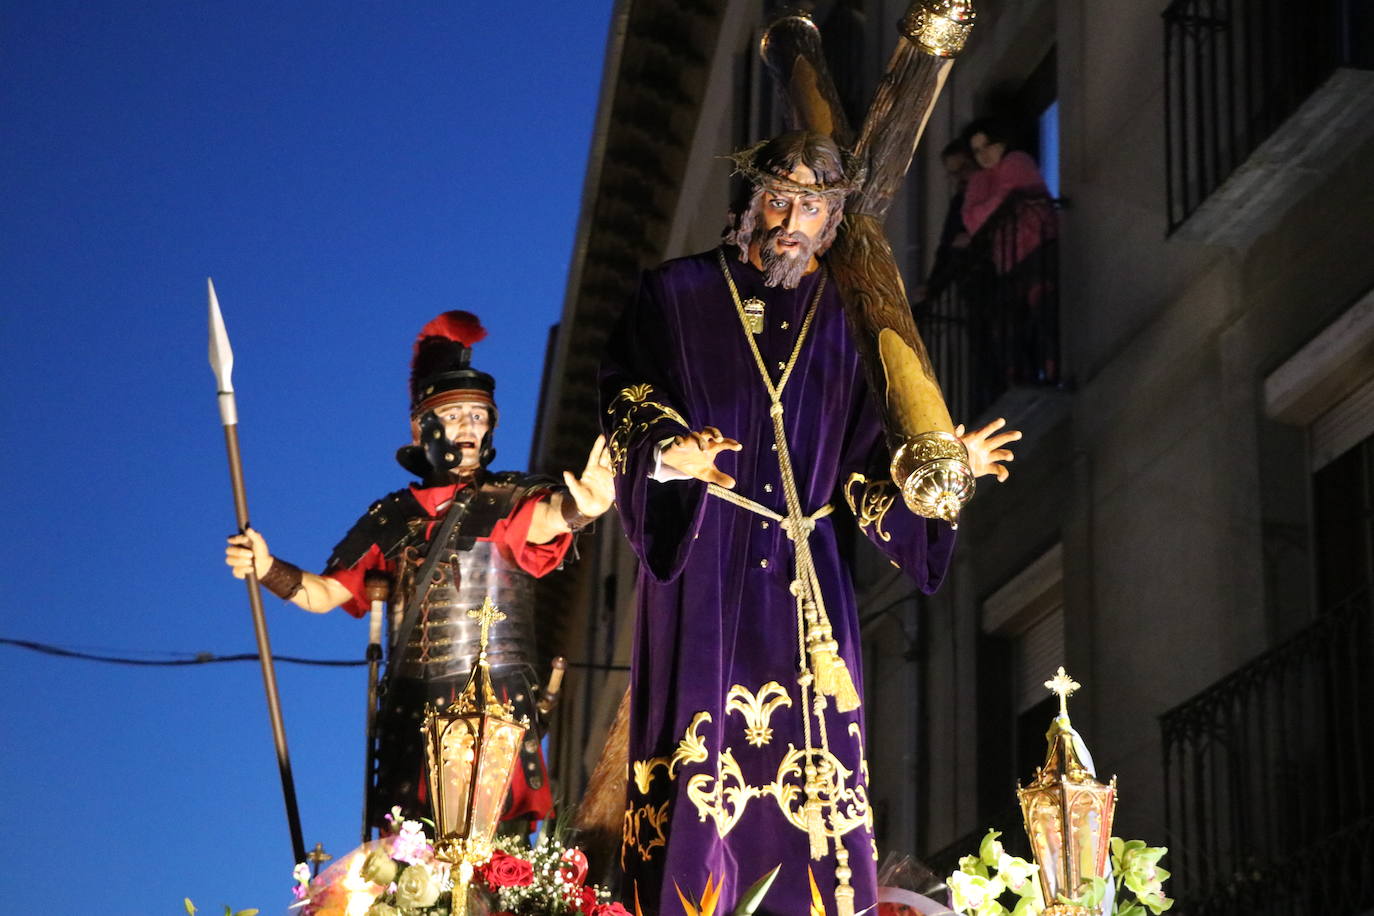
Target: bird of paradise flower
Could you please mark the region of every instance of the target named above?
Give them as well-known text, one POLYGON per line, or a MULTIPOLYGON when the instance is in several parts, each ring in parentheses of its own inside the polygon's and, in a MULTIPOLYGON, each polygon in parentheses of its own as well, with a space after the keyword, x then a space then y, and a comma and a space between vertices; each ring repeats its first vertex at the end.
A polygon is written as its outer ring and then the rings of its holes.
MULTIPOLYGON (((714 916, 724 883, 716 883, 713 876, 708 874, 708 879, 705 887, 699 898, 691 899, 675 881, 674 886, 683 908, 684 916, 714 916)), ((780 869, 780 864, 750 886, 742 895, 731 916, 753 916, 776 877, 780 869)), ((643 916, 636 883, 634 890, 635 916, 643 916)), ((813 895, 818 894, 812 879, 813 895)))

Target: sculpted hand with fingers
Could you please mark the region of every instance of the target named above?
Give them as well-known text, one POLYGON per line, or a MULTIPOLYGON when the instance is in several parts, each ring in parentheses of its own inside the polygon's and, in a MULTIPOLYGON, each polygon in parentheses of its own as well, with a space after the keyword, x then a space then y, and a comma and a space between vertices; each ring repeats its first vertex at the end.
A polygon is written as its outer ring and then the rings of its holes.
POLYGON ((715 427, 708 426, 699 431, 677 436, 661 451, 661 463, 664 468, 671 469, 687 477, 718 485, 733 490, 736 480, 715 467, 715 461, 722 451, 738 451, 743 447, 736 440, 726 437, 715 427))
POLYGON ((955 433, 969 450, 969 465, 975 476, 994 474, 1000 483, 1008 479, 1010 472, 1002 463, 1014 460, 1014 455, 1006 446, 1022 438, 1022 433, 1016 429, 998 433, 1006 424, 1005 418, 997 418, 978 430, 966 433, 964 425, 958 424, 955 433))

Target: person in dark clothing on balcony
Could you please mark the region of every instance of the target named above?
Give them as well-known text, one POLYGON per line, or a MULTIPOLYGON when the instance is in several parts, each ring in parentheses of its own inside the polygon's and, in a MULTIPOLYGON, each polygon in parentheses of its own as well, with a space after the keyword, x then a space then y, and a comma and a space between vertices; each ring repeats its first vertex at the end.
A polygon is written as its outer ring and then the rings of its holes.
POLYGON ((936 298, 967 269, 970 252, 970 233, 964 223, 962 210, 969 180, 979 169, 966 139, 961 136, 945 146, 941 154, 941 162, 955 191, 950 199, 932 267, 924 282, 913 290, 913 302, 917 304, 936 298))
POLYGON ((958 335, 954 350, 958 363, 963 366, 966 352, 970 402, 962 406, 976 412, 989 404, 1007 385, 996 331, 994 310, 996 284, 986 245, 972 245, 971 234, 964 222, 963 208, 969 180, 980 171, 966 138, 962 135, 943 147, 940 159, 953 188, 932 265, 924 283, 913 289, 912 308, 918 327, 931 329, 927 333, 958 335))
POLYGON ((1010 133, 995 119, 979 119, 967 128, 970 148, 981 170, 970 177, 962 206, 963 222, 975 240, 989 245, 989 253, 997 278, 997 309, 1001 316, 1006 351, 1005 364, 1008 382, 1053 384, 1058 381, 1056 246, 1058 228, 1055 207, 1035 160, 1027 153, 1010 148, 1010 133))

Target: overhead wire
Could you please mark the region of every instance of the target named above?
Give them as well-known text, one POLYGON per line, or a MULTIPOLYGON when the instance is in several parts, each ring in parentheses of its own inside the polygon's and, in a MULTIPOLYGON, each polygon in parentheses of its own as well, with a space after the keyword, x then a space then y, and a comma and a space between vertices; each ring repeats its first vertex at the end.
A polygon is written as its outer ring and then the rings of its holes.
MULTIPOLYGON (((258 661, 258 653, 240 653, 224 655, 207 652, 193 653, 166 653, 185 657, 156 659, 148 658, 136 658, 90 652, 28 640, 0 637, 0 645, 8 645, 47 655, 113 664, 150 667, 176 667, 229 662, 258 661)), ((272 660, 292 664, 331 667, 354 667, 368 664, 367 659, 314 659, 295 656, 274 654, 272 660)))
MULTIPOLYGON (((181 667, 217 663, 259 661, 258 653, 240 653, 223 655, 208 652, 190 653, 163 653, 173 658, 135 658, 122 655, 107 654, 48 644, 30 640, 0 637, 0 644, 58 657, 112 664, 146 667, 181 667)), ((325 667, 358 667, 368 665, 368 659, 316 659, 273 653, 273 661, 291 664, 325 667)), ((569 668, 614 671, 628 671, 630 666, 589 662, 567 661, 569 668)))

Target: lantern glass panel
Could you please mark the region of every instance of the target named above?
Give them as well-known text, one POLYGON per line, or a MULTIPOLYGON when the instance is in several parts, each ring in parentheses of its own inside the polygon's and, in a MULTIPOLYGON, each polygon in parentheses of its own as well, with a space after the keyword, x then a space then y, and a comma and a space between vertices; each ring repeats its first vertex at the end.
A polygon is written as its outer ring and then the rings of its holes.
POLYGON ((1066 864, 1064 853, 1064 834, 1061 816, 1061 807, 1054 791, 1035 793, 1031 799, 1026 819, 1035 859, 1041 865, 1040 876, 1042 890, 1047 901, 1053 901, 1064 889, 1066 864))
POLYGON ((486 731, 482 745, 482 756, 477 773, 472 809, 472 822, 469 836, 489 838, 495 831, 515 766, 524 727, 516 723, 487 716, 484 725, 486 731))
POLYGON ((442 734, 442 745, 440 782, 441 788, 434 801, 440 836, 465 835, 469 797, 474 766, 476 741, 475 722, 459 717, 447 723, 442 734))

